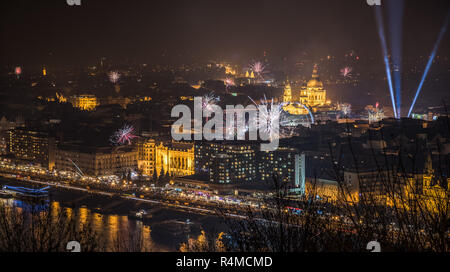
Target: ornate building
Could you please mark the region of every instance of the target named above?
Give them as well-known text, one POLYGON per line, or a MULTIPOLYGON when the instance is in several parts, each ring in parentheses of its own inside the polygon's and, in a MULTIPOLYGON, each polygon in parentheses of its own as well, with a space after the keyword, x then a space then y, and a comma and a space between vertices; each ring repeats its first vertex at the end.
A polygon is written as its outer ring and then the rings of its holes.
POLYGON ((161 175, 162 171, 172 176, 185 176, 194 174, 194 147, 192 143, 176 142, 175 141, 169 142, 158 142, 153 139, 146 139, 144 140, 140 140, 137 147, 138 151, 138 168, 146 175, 153 176, 155 171, 157 176, 161 175))
POLYGON ((299 95, 293 95, 291 86, 289 82, 287 82, 284 90, 283 101, 288 104, 283 107, 285 111, 293 115, 301 115, 308 114, 308 110, 303 106, 306 106, 314 111, 319 107, 330 104, 331 102, 326 100, 326 91, 323 86, 323 84, 320 80, 318 73, 317 65, 315 65, 313 71, 312 78, 306 83, 302 85, 298 94, 299 95))
POLYGON ((292 96, 292 92, 291 87, 289 81, 287 81, 285 86, 283 98, 283 102, 288 103, 292 102, 293 101, 292 96))
POLYGON ((137 163, 138 165, 138 169, 141 170, 144 175, 152 176, 154 175, 155 167, 155 157, 156 143, 154 139, 144 139, 140 138, 137 144, 138 155, 138 159, 137 163))
POLYGON ((179 176, 194 175, 194 147, 193 143, 177 142, 173 141, 169 143, 161 143, 155 147, 155 169, 158 175, 161 175, 162 171, 167 172, 172 176, 179 176))
POLYGON ((82 110, 90 111, 95 110, 95 109, 98 105, 98 102, 96 96, 92 95, 78 95, 80 96, 75 96, 71 97, 69 102, 71 102, 73 106, 82 110))

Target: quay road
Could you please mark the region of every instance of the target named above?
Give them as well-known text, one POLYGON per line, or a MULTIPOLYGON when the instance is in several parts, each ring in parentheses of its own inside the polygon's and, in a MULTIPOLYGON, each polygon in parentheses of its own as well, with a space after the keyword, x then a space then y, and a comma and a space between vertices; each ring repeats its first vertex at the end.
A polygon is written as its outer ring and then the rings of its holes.
MULTIPOLYGON (((160 205, 171 208, 176 208, 196 213, 202 214, 206 214, 217 215, 217 213, 214 209, 203 207, 205 208, 191 206, 180 204, 167 202, 162 200, 148 199, 125 195, 119 195, 119 197, 125 200, 128 200, 146 203, 160 205)), ((115 193, 97 190, 93 190, 76 186, 52 182, 35 180, 33 179, 18 179, 16 180, 28 182, 45 186, 52 186, 58 188, 63 188, 69 190, 73 190, 112 197, 118 197, 117 193, 115 193)), ((242 219, 246 219, 248 216, 241 215, 234 213, 226 212, 222 214, 230 218, 242 219)), ((261 219, 255 218, 257 220, 264 223, 273 224, 277 225, 280 222, 268 220, 260 218, 261 219)), ((6 178, 10 178, 9 176, 2 173, 0 175, 6 178)), ((288 224, 287 225, 295 227, 302 227, 298 225, 288 224)))
MULTIPOLYGON (((271 207, 266 207, 261 203, 255 203, 254 201, 242 200, 237 203, 230 203, 224 200, 220 201, 217 198, 212 200, 198 197, 194 195, 190 195, 186 192, 179 193, 180 188, 150 187, 137 187, 134 185, 127 184, 111 186, 112 182, 90 177, 80 177, 73 173, 50 171, 38 167, 10 164, 0 160, 0 176, 7 178, 48 186, 63 188, 69 190, 75 190, 87 193, 107 196, 113 198, 165 206, 199 214, 218 215, 218 208, 220 208, 220 214, 231 218, 242 219, 247 219, 246 213, 249 207, 258 207, 265 210, 271 210, 271 207), (21 177, 16 176, 21 175, 21 177)), ((336 224, 342 226, 342 218, 328 214, 336 224)), ((265 220, 261 218, 260 221, 271 224, 278 224, 278 222, 265 220)), ((343 224, 351 229, 350 221, 343 224)))
MULTIPOLYGON (((45 181, 33 179, 16 179, 16 180, 38 184, 44 186, 51 186, 55 188, 61 188, 69 190, 74 190, 92 194, 96 194, 101 195, 112 197, 120 197, 121 199, 139 202, 152 204, 159 205, 171 208, 179 209, 194 213, 201 214, 218 215, 216 209, 214 209, 214 206, 209 207, 205 206, 197 206, 183 205, 181 201, 175 201, 179 203, 172 203, 168 201, 168 199, 161 200, 155 199, 142 198, 129 195, 125 195, 111 192, 104 191, 96 189, 89 189, 77 186, 70 185, 56 182, 52 181, 45 181)), ((232 213, 228 208, 228 212, 224 212, 223 215, 231 218, 240 219, 245 219, 249 217, 241 214, 236 214, 240 211, 238 209, 234 208, 232 213)), ((280 222, 258 218, 254 218, 254 219, 267 224, 272 224, 276 225, 280 222)), ((350 226, 342 230, 342 225, 338 226, 336 223, 335 228, 343 231, 355 233, 350 228, 350 226)), ((12 178, 7 173, 6 175, 0 172, 0 176, 7 178, 12 178)), ((289 224, 289 226, 298 227, 303 227, 299 225, 289 224)))

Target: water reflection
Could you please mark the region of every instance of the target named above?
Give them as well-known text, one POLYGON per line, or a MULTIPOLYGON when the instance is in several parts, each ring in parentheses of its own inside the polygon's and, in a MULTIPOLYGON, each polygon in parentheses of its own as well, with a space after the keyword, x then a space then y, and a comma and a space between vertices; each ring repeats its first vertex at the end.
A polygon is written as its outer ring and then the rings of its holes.
POLYGON ((128 216, 112 214, 102 214, 92 211, 84 206, 78 208, 62 207, 60 202, 55 201, 39 204, 26 202, 18 199, 11 198, 9 199, 0 199, 0 204, 22 210, 45 211, 49 208, 55 221, 61 214, 70 218, 75 217, 76 221, 76 225, 80 227, 87 224, 91 226, 97 234, 99 239, 103 245, 101 250, 110 251, 160 251, 161 249, 152 240, 150 226, 144 224, 143 222, 129 219, 128 216))
POLYGON ((16 207, 22 209, 26 210, 30 210, 32 209, 36 211, 43 211, 49 208, 49 201, 45 201, 38 203, 33 203, 33 204, 19 199, 11 198, 6 199, 2 198, 0 198, 0 203, 5 205, 6 206, 16 207))

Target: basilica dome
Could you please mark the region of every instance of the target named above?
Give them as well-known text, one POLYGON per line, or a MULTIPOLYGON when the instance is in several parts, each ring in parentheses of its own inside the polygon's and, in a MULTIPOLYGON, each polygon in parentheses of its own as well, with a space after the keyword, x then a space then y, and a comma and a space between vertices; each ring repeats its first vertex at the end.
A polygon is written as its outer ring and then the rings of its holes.
POLYGON ((318 73, 317 65, 315 65, 313 70, 312 79, 308 81, 307 86, 307 87, 314 88, 323 88, 323 83, 320 81, 318 73))
POLYGON ((319 87, 323 87, 323 83, 318 79, 312 79, 308 81, 307 86, 308 87, 316 88, 319 87))

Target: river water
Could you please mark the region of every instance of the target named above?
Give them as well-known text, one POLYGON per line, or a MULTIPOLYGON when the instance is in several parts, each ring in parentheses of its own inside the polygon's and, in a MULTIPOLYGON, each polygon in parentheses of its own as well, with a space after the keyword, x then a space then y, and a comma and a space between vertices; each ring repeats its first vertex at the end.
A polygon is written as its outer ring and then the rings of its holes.
MULTIPOLYGON (((198 214, 154 204, 143 203, 130 200, 113 199, 107 196, 97 195, 77 191, 73 191, 57 188, 51 188, 49 201, 45 204, 56 214, 63 212, 70 216, 75 216, 77 223, 90 223, 93 228, 108 246, 108 251, 136 250, 132 248, 125 249, 117 246, 123 241, 136 240, 141 241, 142 250, 159 252, 172 251, 178 251, 181 243, 185 242, 190 238, 196 238, 202 230, 212 233, 216 233, 224 230, 224 226, 218 217, 210 215, 198 214), (142 209, 146 210, 150 216, 143 220, 134 219, 134 212, 142 209)), ((0 199, 0 201, 9 206, 22 207, 33 205, 20 199, 0 199)), ((19 181, 8 181, 0 180, 0 186, 5 184, 32 187, 27 183, 19 181)))

